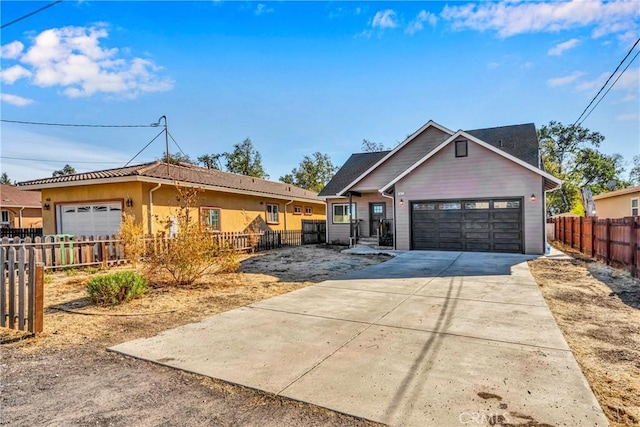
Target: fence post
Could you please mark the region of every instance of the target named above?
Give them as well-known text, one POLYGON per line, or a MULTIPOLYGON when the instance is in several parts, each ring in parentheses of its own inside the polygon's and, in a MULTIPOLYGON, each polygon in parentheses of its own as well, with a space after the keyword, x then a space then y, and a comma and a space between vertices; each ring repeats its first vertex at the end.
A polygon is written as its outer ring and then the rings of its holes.
POLYGON ((631 258, 631 273, 632 277, 637 277, 637 248, 638 244, 637 239, 638 217, 632 217, 632 220, 630 224, 630 236, 631 258))
POLYGON ((584 221, 584 217, 580 217, 579 220, 579 237, 578 235, 579 241, 579 252, 582 253, 583 253, 583 234, 584 226, 583 228, 584 221))
POLYGON ((610 254, 611 248, 610 232, 611 230, 611 219, 607 217, 606 222, 606 232, 605 236, 606 240, 605 239, 606 249, 606 264, 610 266, 611 260, 611 252, 610 254))
POLYGON ((31 322, 29 322, 29 331, 35 335, 43 331, 44 296, 44 263, 36 263, 34 274, 29 274, 34 278, 29 280, 33 280, 32 285, 32 300, 34 309, 30 313, 31 322))
POLYGON ((591 258, 595 258, 596 250, 595 246, 596 238, 596 226, 597 220, 596 222, 596 217, 591 217, 591 252, 590 256, 591 258))
MULTIPOLYGON (((9 250, 4 246, 0 246, 0 326, 6 326, 6 293, 5 268, 5 260, 8 255, 6 252, 9 250)), ((8 272, 12 271, 8 265, 8 272)))

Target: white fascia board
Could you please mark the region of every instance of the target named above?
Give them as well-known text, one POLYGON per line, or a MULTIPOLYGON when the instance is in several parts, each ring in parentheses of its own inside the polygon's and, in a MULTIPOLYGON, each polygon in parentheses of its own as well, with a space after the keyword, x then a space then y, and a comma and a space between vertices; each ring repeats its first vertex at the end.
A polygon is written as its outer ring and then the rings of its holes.
POLYGON ((459 130, 449 138, 398 176, 379 190, 383 192, 386 191, 395 184, 425 162, 436 154, 446 146, 456 140, 462 137, 475 143, 511 161, 559 185, 563 184, 561 180, 555 177, 542 170, 531 165, 514 156, 511 155, 461 130, 459 130))
POLYGON ((429 121, 413 133, 381 159, 342 190, 335 195, 341 196, 360 181, 388 159, 394 155, 405 146, 423 132, 430 127, 434 127, 442 131, 451 135, 454 132, 438 124, 432 120, 429 121))

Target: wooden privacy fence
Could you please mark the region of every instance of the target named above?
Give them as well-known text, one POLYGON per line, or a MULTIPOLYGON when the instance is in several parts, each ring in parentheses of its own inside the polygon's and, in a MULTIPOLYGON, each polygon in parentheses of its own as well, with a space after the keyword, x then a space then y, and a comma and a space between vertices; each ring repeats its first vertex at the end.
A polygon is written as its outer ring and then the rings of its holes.
POLYGON ((0 297, 0 327, 5 327, 27 331, 36 334, 43 331, 43 297, 44 265, 36 261, 35 248, 0 246, 0 297))
POLYGON ((326 242, 326 220, 302 220, 302 244, 317 244, 326 242))
POLYGON ((555 239, 571 247, 592 258, 600 260, 617 267, 622 267, 630 271, 633 277, 639 277, 638 266, 639 257, 638 250, 640 223, 640 217, 630 217, 611 219, 601 219, 593 217, 560 217, 553 219, 555 239))

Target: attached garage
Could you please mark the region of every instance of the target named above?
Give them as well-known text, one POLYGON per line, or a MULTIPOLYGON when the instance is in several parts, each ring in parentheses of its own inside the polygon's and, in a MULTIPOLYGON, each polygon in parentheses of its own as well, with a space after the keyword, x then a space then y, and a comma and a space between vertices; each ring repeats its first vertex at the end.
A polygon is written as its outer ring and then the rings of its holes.
POLYGON ((519 198, 497 198, 493 199, 451 200, 431 200, 411 202, 411 249, 420 250, 449 250, 522 253, 524 249, 523 214, 523 200, 519 198))
POLYGON ((103 236, 117 234, 122 220, 122 204, 119 202, 101 202, 99 203, 89 203, 67 204, 57 205, 57 229, 59 234, 71 234, 79 236, 103 236))

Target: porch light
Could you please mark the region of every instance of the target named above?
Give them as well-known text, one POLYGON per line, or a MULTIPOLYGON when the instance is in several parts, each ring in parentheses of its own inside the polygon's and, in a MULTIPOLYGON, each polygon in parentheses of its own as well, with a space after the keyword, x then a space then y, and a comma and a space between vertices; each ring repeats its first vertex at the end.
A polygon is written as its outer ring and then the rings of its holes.
POLYGON ((125 201, 126 206, 130 208, 131 207, 133 206, 133 200, 131 198, 127 198, 126 203, 125 201))
POLYGON ((50 205, 49 203, 45 203, 43 206, 43 210, 50 210, 50 205))
POLYGON ((404 200, 402 199, 400 199, 399 205, 402 206, 404 205, 404 200))
POLYGON ((536 198, 535 194, 532 193, 530 197, 530 199, 533 203, 536 199, 536 198))

